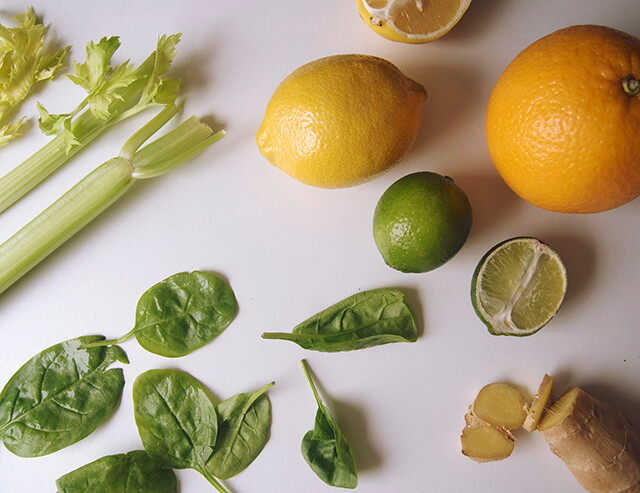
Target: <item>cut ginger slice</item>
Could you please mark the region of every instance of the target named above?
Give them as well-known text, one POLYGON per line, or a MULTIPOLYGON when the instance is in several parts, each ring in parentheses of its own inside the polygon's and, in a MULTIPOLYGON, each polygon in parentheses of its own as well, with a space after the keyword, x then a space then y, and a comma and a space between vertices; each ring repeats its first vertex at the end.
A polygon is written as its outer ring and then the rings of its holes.
POLYGON ((529 432, 534 432, 537 428, 547 404, 551 396, 553 382, 553 378, 546 373, 531 404, 523 425, 524 429, 529 432))
POLYGON ((510 432, 495 427, 486 423, 479 422, 475 422, 463 429, 461 437, 462 453, 466 456, 478 462, 485 462, 501 460, 510 456, 514 448, 514 439, 510 432))
POLYGON ((509 430, 515 430, 520 428, 523 424, 527 416, 528 408, 524 398, 518 389, 509 385, 502 383, 492 383, 482 388, 475 400, 472 407, 472 413, 492 425, 509 430))

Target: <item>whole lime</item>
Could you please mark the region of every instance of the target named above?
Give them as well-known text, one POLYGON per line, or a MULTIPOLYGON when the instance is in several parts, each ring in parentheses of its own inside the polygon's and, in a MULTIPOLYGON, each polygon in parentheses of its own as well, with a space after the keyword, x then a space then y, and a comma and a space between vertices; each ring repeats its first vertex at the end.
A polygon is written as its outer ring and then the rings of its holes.
POLYGON ((472 225, 472 213, 470 204, 466 195, 449 177, 430 172, 418 172, 404 177, 392 184, 379 199, 374 213, 373 224, 374 240, 385 262, 391 267, 403 272, 420 273, 432 270, 444 264, 458 252, 466 241, 472 225))

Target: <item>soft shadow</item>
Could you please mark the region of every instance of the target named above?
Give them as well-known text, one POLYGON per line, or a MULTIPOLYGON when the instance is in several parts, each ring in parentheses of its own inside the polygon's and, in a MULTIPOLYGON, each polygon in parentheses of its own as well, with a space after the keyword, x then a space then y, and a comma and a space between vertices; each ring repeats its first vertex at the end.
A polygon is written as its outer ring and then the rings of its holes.
POLYGON ((625 416, 632 424, 636 432, 640 433, 640 391, 635 393, 630 389, 621 389, 609 383, 594 382, 580 385, 583 390, 593 397, 613 406, 625 416))
MULTIPOLYGON (((518 212, 521 200, 505 183, 497 172, 471 172, 452 176, 454 182, 464 191, 468 198, 472 208, 473 220, 471 239, 479 236, 492 228, 498 228, 500 224, 518 212)), ((493 167, 488 162, 484 167, 493 167)))
POLYGON ((424 315, 422 304, 422 300, 419 291, 416 289, 411 288, 394 286, 394 288, 402 292, 405 296, 406 301, 410 308, 415 318, 418 332, 418 338, 421 338, 424 334, 425 330, 424 315))
POLYGON ((511 2, 494 1, 472 1, 468 9, 458 23, 443 37, 434 42, 441 44, 448 43, 458 43, 463 42, 468 43, 479 38, 497 23, 500 22, 499 10, 505 11, 509 7, 511 7, 511 2))
POLYGON ((586 238, 572 235, 557 233, 540 235, 539 238, 557 251, 566 267, 568 280, 567 291, 563 304, 567 306, 575 299, 580 298, 583 294, 584 290, 588 287, 594 276, 596 261, 596 253, 593 245, 589 243, 586 238))
POLYGON ((553 381, 551 399, 552 404, 558 399, 572 387, 572 383, 575 379, 572 372, 567 369, 562 369, 553 372, 550 376, 553 377, 553 381))
POLYGON ((361 472, 374 469, 382 464, 382 457, 371 442, 370 435, 367 424, 366 413, 364 408, 351 402, 330 399, 326 399, 326 403, 340 427, 348 441, 353 453, 357 467, 358 472, 361 472))
POLYGON ((319 380, 311 367, 309 367, 309 371, 324 403, 331 413, 348 441, 354 456, 358 471, 361 472, 374 469, 382 463, 382 457, 371 441, 367 423, 367 416, 364 408, 351 402, 334 399, 327 393, 321 381, 319 380))
POLYGON ((209 126, 212 130, 215 133, 224 129, 227 128, 227 124, 218 119, 212 115, 198 115, 198 119, 209 126))
POLYGON ((436 63, 406 68, 415 80, 422 82, 428 94, 423 110, 421 126, 411 153, 417 154, 443 138, 451 136, 464 122, 472 117, 478 111, 478 107, 482 107, 483 112, 486 105, 483 88, 485 81, 477 66, 454 64, 440 64, 436 63))
POLYGON ((212 63, 212 60, 216 59, 215 55, 210 52, 209 47, 207 47, 207 52, 195 53, 190 53, 188 57, 183 58, 177 57, 172 66, 170 73, 171 75, 180 74, 181 88, 181 94, 186 95, 192 95, 202 90, 211 87, 213 81, 211 77, 210 72, 207 68, 208 64, 212 63))

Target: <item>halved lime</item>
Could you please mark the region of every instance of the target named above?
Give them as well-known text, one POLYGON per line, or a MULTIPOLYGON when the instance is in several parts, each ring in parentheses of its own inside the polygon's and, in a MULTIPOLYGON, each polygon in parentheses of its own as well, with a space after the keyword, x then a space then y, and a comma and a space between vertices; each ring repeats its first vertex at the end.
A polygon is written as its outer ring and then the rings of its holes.
POLYGON ((517 237, 505 241, 495 246, 484 255, 475 270, 472 281, 471 292, 472 304, 477 314, 488 328, 491 334, 500 335, 526 336, 534 333, 547 324, 556 314, 565 296, 567 285, 567 276, 565 266, 556 251, 536 238, 528 237, 517 237))

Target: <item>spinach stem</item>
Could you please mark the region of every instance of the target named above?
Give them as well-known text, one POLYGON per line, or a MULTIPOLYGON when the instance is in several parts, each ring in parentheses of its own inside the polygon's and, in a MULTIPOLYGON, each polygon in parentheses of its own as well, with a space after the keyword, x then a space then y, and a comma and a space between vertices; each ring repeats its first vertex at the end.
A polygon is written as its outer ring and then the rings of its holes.
POLYGON ((83 344, 78 349, 83 349, 97 347, 109 346, 121 344, 131 338, 136 332, 136 328, 135 327, 129 331, 129 332, 118 338, 114 339, 103 339, 92 342, 91 343, 83 344))
POLYGON ((270 382, 262 387, 256 392, 257 396, 259 396, 265 393, 267 390, 275 385, 275 382, 270 382))
POLYGON ((310 385, 319 408, 321 409, 324 407, 316 387, 310 374, 310 370, 307 363, 305 359, 301 359, 301 364, 306 377, 310 385))
POLYGON ((217 479, 210 474, 206 468, 207 467, 201 467, 197 469, 207 480, 212 485, 221 493, 229 493, 229 491, 223 487, 217 479))

